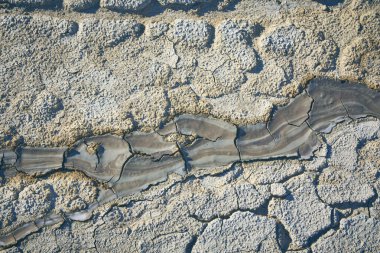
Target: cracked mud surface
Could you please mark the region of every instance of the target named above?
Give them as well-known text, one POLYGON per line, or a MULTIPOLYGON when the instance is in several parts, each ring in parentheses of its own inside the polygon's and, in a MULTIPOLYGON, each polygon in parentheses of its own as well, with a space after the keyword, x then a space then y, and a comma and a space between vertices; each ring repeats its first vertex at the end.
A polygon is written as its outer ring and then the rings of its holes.
POLYGON ((380 158, 380 92, 379 23, 380 2, 360 0, 333 1, 169 0, 100 0, 60 1, 0 0, 0 251, 9 252, 379 252, 380 220, 380 158))

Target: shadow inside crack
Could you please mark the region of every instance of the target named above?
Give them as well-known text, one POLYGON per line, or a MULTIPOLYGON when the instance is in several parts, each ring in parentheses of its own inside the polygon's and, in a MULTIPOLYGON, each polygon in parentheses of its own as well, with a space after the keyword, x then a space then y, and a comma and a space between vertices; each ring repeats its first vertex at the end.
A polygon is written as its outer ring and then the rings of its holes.
POLYGON ((344 0, 314 0, 317 2, 324 5, 329 6, 336 6, 340 4, 344 3, 344 0))
POLYGON ((195 11, 198 15, 202 16, 208 13, 215 11, 221 11, 226 12, 235 10, 235 5, 241 1, 239 0, 214 0, 205 2, 201 2, 192 4, 187 4, 173 3, 162 6, 157 0, 153 0, 150 4, 143 9, 138 11, 129 11, 125 13, 135 13, 139 14, 143 16, 150 17, 156 16, 161 14, 167 10, 180 11, 190 12, 195 11))
MULTIPOLYGON (((58 10, 63 8, 63 0, 56 1, 52 1, 48 3, 34 4, 29 4, 33 1, 29 2, 24 1, 26 2, 21 1, 17 3, 16 3, 13 1, 7 0, 0 3, 5 7, 3 8, 21 8, 25 11, 28 12, 32 12, 38 10, 58 10)), ((1 10, 1 6, 0 8, 1 10)))
POLYGON ((286 252, 288 250, 289 246, 292 241, 288 231, 287 231, 285 227, 282 223, 278 222, 276 224, 276 228, 277 240, 278 244, 283 252, 286 252))

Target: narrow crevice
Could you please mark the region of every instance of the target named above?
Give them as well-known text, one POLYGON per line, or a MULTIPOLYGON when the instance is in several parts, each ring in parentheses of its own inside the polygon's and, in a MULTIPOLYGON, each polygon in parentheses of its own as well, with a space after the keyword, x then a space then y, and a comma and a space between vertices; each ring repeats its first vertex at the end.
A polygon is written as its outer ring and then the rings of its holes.
POLYGON ((326 6, 331 7, 340 5, 344 3, 346 1, 344 0, 313 0, 315 1, 326 6))
POLYGON ((269 122, 270 122, 269 120, 266 124, 266 129, 271 137, 273 142, 276 143, 277 141, 278 140, 274 137, 269 128, 269 122))
POLYGON ((242 130, 238 126, 234 126, 236 127, 236 135, 234 139, 234 144, 236 149, 238 153, 240 163, 241 161, 242 163, 241 152, 239 146, 237 143, 238 139, 241 135, 242 130))
POLYGON ((170 116, 170 110, 172 107, 171 101, 167 90, 164 91, 164 96, 167 103, 167 104, 164 109, 164 112, 163 117, 165 118, 169 118, 170 116))
POLYGON ((225 214, 219 214, 213 215, 209 218, 208 219, 204 219, 200 217, 195 214, 188 214, 188 217, 193 219, 201 223, 203 223, 207 224, 217 219, 226 220, 230 219, 233 214, 237 212, 246 212, 251 213, 258 216, 269 218, 275 218, 268 215, 268 207, 269 203, 272 198, 273 197, 271 197, 267 199, 265 203, 263 203, 260 207, 252 209, 248 208, 249 209, 243 208, 235 208, 231 210, 225 214))
POLYGON ((269 126, 270 122, 274 119, 275 115, 277 112, 279 108, 277 106, 273 106, 269 116, 269 120, 265 123, 266 129, 271 137, 272 137, 274 143, 275 142, 276 144, 277 140, 276 139, 271 132, 269 128, 269 126))
POLYGON ((348 118, 352 120, 350 121, 355 121, 355 119, 351 117, 348 110, 342 100, 341 98, 340 101, 340 102, 342 106, 346 112, 348 118))
MULTIPOLYGON (((118 178, 113 184, 113 185, 117 183, 121 178, 123 174, 125 168, 130 160, 136 156, 132 153, 131 152, 131 156, 127 158, 127 159, 123 164, 122 168, 120 169, 120 173, 118 178)), ((112 178, 111 179, 106 183, 110 182, 110 181, 112 178)))
POLYGON ((97 253, 100 253, 97 246, 96 232, 99 227, 100 226, 95 226, 95 230, 94 228, 92 235, 94 242, 94 248, 97 253))
POLYGON ((206 68, 200 67, 197 63, 197 66, 196 67, 203 71, 211 73, 212 79, 213 79, 213 83, 216 85, 217 84, 215 74, 216 71, 229 61, 231 60, 229 59, 226 60, 221 64, 218 66, 213 69, 215 70, 204 69, 206 68))
POLYGON ((316 242, 324 235, 328 233, 333 230, 333 231, 337 231, 339 228, 342 217, 336 216, 335 213, 335 209, 331 209, 330 220, 331 218, 330 224, 331 225, 319 231, 312 236, 308 238, 307 243, 307 247, 310 247, 316 242), (337 218, 337 220, 334 219, 337 218))
POLYGON ((229 59, 225 60, 223 63, 218 66, 213 70, 211 72, 213 79, 214 84, 216 85, 217 84, 216 80, 215 73, 218 69, 222 67, 229 61, 231 61, 231 59, 227 56, 229 59))
MULTIPOLYGON (((264 234, 264 238, 258 243, 258 247, 257 252, 263 252, 261 251, 262 243, 266 240, 267 240, 270 235, 274 232, 276 232, 276 228, 277 226, 274 227, 274 228, 265 235, 264 234)), ((277 233, 276 235, 276 241, 277 239, 277 233)))
POLYGON ((288 252, 287 251, 288 249, 290 244, 292 241, 289 231, 287 231, 285 227, 281 222, 277 220, 276 225, 276 237, 277 243, 282 253, 288 252))
POLYGON ((3 152, 2 153, 0 149, 1 154, 0 165, 0 169, 3 169, 3 166, 5 166, 4 157, 5 156, 3 152))
POLYGON ((315 102, 315 100, 310 94, 308 90, 309 89, 305 89, 305 92, 312 100, 310 107, 307 114, 308 116, 304 123, 306 123, 306 124, 314 133, 318 135, 321 134, 320 132, 315 130, 310 124, 309 120, 311 119, 311 113, 314 108, 316 100, 315 102))
POLYGON ((308 121, 310 118, 310 114, 312 110, 315 100, 311 97, 307 91, 308 90, 305 90, 305 94, 312 100, 310 104, 310 106, 307 113, 307 117, 303 122, 298 125, 290 123, 289 123, 287 119, 286 119, 289 125, 297 127, 301 127, 302 125, 306 123, 309 128, 315 132, 310 126, 308 123, 308 121))
POLYGON ((181 147, 179 143, 177 142, 176 141, 176 145, 178 149, 178 151, 183 161, 185 166, 185 170, 187 174, 190 173, 191 167, 191 166, 188 161, 188 159, 184 151, 181 147))
POLYGON ((62 250, 59 244, 58 245, 57 232, 59 231, 55 230, 57 231, 53 231, 54 237, 54 241, 56 245, 58 248, 58 252, 62 252, 62 250))
POLYGON ((376 189, 373 189, 375 193, 374 196, 369 199, 365 202, 357 202, 349 201, 340 203, 330 204, 329 206, 333 207, 334 208, 345 209, 349 209, 350 208, 354 210, 356 209, 363 208, 368 208, 368 206, 372 204, 377 198, 378 196, 375 190, 376 189))
POLYGON ((160 233, 156 235, 155 234, 153 238, 150 239, 153 241, 159 239, 161 237, 171 235, 179 234, 183 234, 187 233, 187 231, 183 232, 179 231, 171 231, 173 232, 163 233, 162 234, 160 233))
POLYGON ((202 226, 198 234, 192 236, 192 237, 189 242, 186 246, 185 249, 185 253, 192 253, 193 249, 196 244, 198 239, 203 233, 207 227, 207 224, 202 224, 202 226))

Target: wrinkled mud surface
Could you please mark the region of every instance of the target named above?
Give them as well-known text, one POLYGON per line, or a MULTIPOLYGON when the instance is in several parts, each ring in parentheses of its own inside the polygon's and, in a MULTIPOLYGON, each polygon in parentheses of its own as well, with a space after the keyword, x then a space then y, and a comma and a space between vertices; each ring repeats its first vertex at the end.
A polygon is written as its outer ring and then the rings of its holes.
POLYGON ((147 0, 101 1, 0 0, 0 158, 0 251, 9 252, 338 252, 379 252, 380 220, 380 158, 380 65, 379 50, 380 2, 359 0, 333 1, 259 1, 147 0))

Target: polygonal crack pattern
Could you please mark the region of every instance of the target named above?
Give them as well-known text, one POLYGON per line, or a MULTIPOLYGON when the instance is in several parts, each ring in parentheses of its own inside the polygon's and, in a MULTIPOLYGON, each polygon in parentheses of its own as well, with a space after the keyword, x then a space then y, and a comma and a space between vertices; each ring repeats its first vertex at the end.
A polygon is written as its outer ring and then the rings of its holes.
MULTIPOLYGON (((198 115, 180 115, 153 133, 134 132, 123 137, 112 135, 93 136, 82 139, 69 148, 37 148, 20 146, 13 150, 1 150, 1 173, 7 181, 22 174, 31 175, 32 180, 49 178, 62 171, 78 171, 103 185, 94 201, 72 211, 37 216, 35 220, 20 222, 18 226, 7 228, 7 218, 10 225, 15 218, 11 212, 1 223, 0 247, 5 248, 12 246, 27 236, 55 224, 61 224, 66 219, 73 221, 87 221, 100 206, 124 197, 144 192, 176 175, 181 178, 166 190, 164 196, 175 190, 177 184, 190 188, 197 184, 206 191, 218 195, 214 200, 198 200, 205 206, 197 210, 187 204, 186 213, 197 225, 193 232, 181 230, 164 235, 182 238, 190 243, 182 246, 199 252, 218 244, 220 238, 227 238, 225 249, 248 251, 256 250, 283 251, 283 237, 288 238, 287 248, 297 250, 313 245, 313 250, 336 247, 324 239, 314 244, 320 235, 328 231, 339 230, 332 236, 347 240, 342 230, 360 229, 361 224, 369 223, 379 229, 379 222, 365 218, 350 218, 349 213, 354 213, 356 207, 376 211, 375 201, 379 187, 377 171, 361 173, 361 185, 368 187, 362 189, 357 199, 343 194, 345 182, 351 192, 355 192, 360 185, 352 183, 352 176, 333 178, 342 170, 339 166, 343 161, 335 160, 340 153, 348 150, 337 147, 321 155, 325 145, 328 149, 339 143, 339 138, 328 137, 338 123, 351 124, 352 140, 355 154, 357 149, 369 150, 362 147, 366 141, 372 144, 379 134, 379 126, 370 122, 360 123, 362 119, 370 116, 380 119, 380 93, 358 84, 323 78, 312 79, 305 91, 296 97, 286 106, 279 108, 268 122, 254 125, 238 126, 216 119, 198 115), (258 164, 266 159, 269 163, 283 158, 289 158, 304 164, 292 171, 282 165, 270 172, 265 170, 247 173, 247 164, 258 164), (249 238, 236 237, 236 232, 246 221, 251 225, 246 232, 256 231, 255 244, 247 243, 249 238), (320 156, 333 166, 332 171, 326 170, 319 174, 321 166, 317 164, 320 156), (223 188, 231 183, 235 187, 221 194, 214 190, 223 188), (208 177, 215 167, 222 168, 220 176, 208 177), (318 210, 320 217, 312 217, 313 208, 318 210), (347 226, 336 223, 344 216, 347 226), (226 201, 236 203, 231 206, 220 205, 226 201), (225 214, 221 216, 212 212, 219 209, 225 214), (329 196, 329 192, 336 192, 339 196, 329 196), (306 208, 300 208, 304 203, 308 203, 306 208), (288 210, 297 210, 289 215, 288 210), (305 223, 313 225, 304 228, 305 223)), ((351 163, 353 176, 370 165, 361 163, 356 158, 351 163)), ((6 211, 7 198, 0 202, 0 210, 6 211)), ((31 189, 29 193, 39 197, 39 189, 31 189)), ((11 193, 3 193, 13 199, 11 193)), ((184 194, 183 198, 195 198, 184 194)), ((51 192, 48 186, 44 186, 46 191, 51 192)), ((53 210, 48 205, 45 210, 53 210)))

